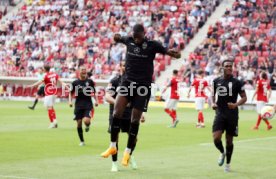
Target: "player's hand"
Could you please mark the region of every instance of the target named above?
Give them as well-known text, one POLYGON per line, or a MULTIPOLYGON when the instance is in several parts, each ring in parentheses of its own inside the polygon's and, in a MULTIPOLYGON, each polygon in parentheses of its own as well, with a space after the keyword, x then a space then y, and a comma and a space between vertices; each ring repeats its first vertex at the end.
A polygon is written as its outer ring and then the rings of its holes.
POLYGON ((212 109, 215 110, 216 110, 218 106, 216 106, 218 105, 214 103, 213 105, 212 103, 212 109))
POLYGON ((95 106, 98 107, 98 102, 95 102, 95 106))
POLYGON ((69 103, 69 107, 73 107, 73 105, 70 101, 69 103))
POLYGON ((239 106, 235 103, 227 103, 228 105, 229 110, 230 109, 234 109, 238 107, 239 106))
POLYGON ((142 124, 143 123, 145 122, 145 117, 146 116, 142 115, 140 120, 142 124))
POLYGON ((189 95, 188 93, 187 98, 190 98, 190 94, 189 95))
POLYGON ((130 107, 131 105, 131 103, 128 103, 126 107, 130 107))

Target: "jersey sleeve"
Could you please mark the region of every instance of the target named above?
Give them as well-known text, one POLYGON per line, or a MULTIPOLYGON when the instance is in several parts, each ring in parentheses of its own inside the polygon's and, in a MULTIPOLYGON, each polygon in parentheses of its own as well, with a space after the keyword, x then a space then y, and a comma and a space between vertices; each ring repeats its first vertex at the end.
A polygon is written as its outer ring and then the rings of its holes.
POLYGON ((120 40, 117 42, 122 43, 126 45, 128 43, 129 39, 129 37, 127 36, 121 36, 120 40))
POLYGON ((70 90, 71 94, 75 92, 76 82, 77 81, 73 81, 71 85, 71 86, 70 90))
POLYGON ((271 88, 269 81, 267 84, 267 89, 270 90, 271 88))
POLYGON ((204 87, 207 87, 208 85, 208 83, 205 79, 204 83, 204 87))
POLYGON ((93 93, 96 93, 95 82, 92 80, 90 80, 90 85, 93 89, 93 93))
POLYGON ((191 86, 195 86, 196 84, 196 80, 193 80, 192 84, 191 85, 191 86))
POLYGON ((117 88, 116 82, 116 78, 114 78, 110 80, 109 85, 108 83, 107 91, 113 94, 116 93, 116 86, 117 88))
POLYGON ((239 79, 237 85, 237 90, 239 94, 245 92, 244 85, 239 79))
POLYGON ((158 41, 154 41, 154 48, 156 53, 160 53, 164 55, 167 53, 167 49, 159 42, 158 41))

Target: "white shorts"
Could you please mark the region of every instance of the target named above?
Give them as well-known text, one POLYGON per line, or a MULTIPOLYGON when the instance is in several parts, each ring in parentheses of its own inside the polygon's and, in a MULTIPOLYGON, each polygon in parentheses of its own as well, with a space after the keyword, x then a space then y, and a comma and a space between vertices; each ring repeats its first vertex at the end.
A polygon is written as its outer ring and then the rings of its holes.
POLYGON ((166 107, 164 108, 169 109, 171 109, 176 110, 177 106, 177 104, 179 100, 175 99, 169 99, 166 103, 166 107))
POLYGON ((205 98, 203 97, 196 97, 195 100, 196 110, 203 110, 204 108, 205 98))
POLYGON ((44 106, 46 107, 50 107, 54 106, 56 97, 55 95, 48 95, 44 97, 44 106))
POLYGON ((261 110, 265 105, 266 103, 263 101, 257 101, 256 105, 256 109, 258 114, 261 114, 261 110))

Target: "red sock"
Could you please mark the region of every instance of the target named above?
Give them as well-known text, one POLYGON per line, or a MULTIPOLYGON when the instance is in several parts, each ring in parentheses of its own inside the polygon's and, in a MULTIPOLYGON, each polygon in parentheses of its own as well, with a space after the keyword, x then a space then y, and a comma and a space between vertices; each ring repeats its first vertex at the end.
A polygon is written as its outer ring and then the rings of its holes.
POLYGON ((199 112, 200 122, 203 123, 204 123, 204 117, 203 112, 199 112))
POLYGON ((53 121, 52 115, 53 117, 52 113, 52 109, 48 109, 48 116, 50 120, 50 122, 54 122, 53 121))
POLYGON ((166 108, 165 109, 164 111, 168 114, 171 115, 171 113, 170 109, 166 108))
POLYGON ((198 112, 198 123, 202 122, 201 121, 200 114, 202 113, 198 112))
POLYGON ((270 124, 268 120, 267 119, 263 119, 267 126, 270 126, 270 124))
POLYGON ((261 115, 258 115, 257 124, 256 122, 256 127, 259 127, 261 120, 261 115))
POLYGON ((56 114, 54 109, 52 109, 52 120, 56 120, 56 114))
POLYGON ((173 120, 173 123, 175 121, 177 117, 176 110, 172 110, 171 112, 171 116, 173 120))

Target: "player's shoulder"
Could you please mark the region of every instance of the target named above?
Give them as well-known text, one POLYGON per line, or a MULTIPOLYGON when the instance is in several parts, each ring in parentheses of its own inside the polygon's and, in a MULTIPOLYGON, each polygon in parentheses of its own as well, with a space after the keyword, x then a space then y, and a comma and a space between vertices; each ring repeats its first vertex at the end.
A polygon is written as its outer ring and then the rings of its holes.
POLYGON ((215 83, 216 83, 223 80, 223 77, 221 76, 217 77, 212 81, 215 83))
POLYGON ((114 85, 114 84, 118 84, 120 81, 121 77, 118 75, 114 76, 110 81, 110 83, 114 85))

